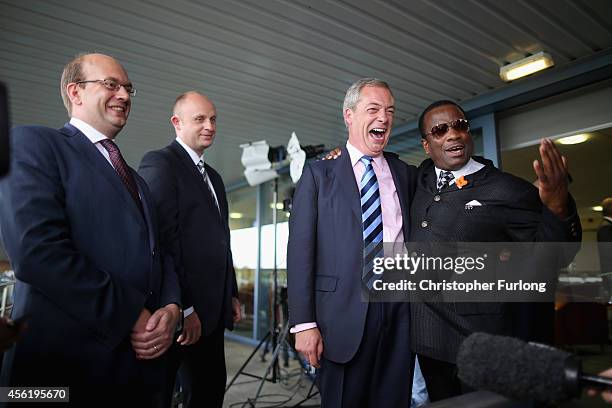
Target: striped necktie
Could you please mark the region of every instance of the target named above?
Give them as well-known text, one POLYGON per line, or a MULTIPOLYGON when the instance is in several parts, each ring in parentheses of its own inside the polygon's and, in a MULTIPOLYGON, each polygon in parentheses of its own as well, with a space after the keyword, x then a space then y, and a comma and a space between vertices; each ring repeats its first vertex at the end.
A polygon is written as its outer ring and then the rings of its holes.
POLYGON ((365 165, 365 172, 361 178, 360 187, 364 249, 364 258, 362 276, 362 282, 368 289, 372 289, 373 282, 375 277, 372 266, 374 258, 383 256, 383 234, 382 213, 379 188, 378 182, 372 164, 373 158, 369 156, 364 156, 359 160, 365 165))
POLYGON ((216 205, 219 211, 219 205, 216 197, 209 183, 209 179, 203 160, 200 159, 198 163, 197 162, 197 167, 203 178, 204 182, 216 205))
POLYGON ((126 187, 143 215, 144 216, 143 206, 138 192, 138 188, 129 167, 122 156, 118 147, 111 139, 105 139, 100 141, 100 144, 107 150, 111 162, 115 170, 126 187))

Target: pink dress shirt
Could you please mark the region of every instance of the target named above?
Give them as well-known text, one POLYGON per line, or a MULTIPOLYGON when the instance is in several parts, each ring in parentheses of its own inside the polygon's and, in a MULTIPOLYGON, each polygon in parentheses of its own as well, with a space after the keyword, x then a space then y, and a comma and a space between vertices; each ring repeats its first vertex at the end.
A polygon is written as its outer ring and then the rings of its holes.
MULTIPOLYGON (((373 168, 376 175, 379 186, 383 224, 383 242, 404 242, 402 227, 403 227, 403 219, 398 195, 390 169, 386 160, 382 154, 374 158, 373 163, 373 168)), ((359 159, 365 155, 347 141, 346 147, 349 154, 358 189, 365 170, 365 166, 359 159)), ((295 333, 316 327, 316 322, 310 322, 297 325, 291 328, 290 332, 295 333)))

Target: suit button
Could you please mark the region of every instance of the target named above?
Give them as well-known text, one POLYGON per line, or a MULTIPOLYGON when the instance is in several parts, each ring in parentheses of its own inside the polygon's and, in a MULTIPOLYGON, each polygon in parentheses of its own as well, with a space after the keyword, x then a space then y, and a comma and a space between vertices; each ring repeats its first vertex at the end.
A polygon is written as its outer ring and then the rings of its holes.
POLYGON ((156 253, 156 252, 154 249, 152 252, 152 257, 155 257, 156 253))
POLYGON ((434 201, 436 201, 436 202, 440 201, 441 198, 440 195, 435 195, 434 197, 434 201))
POLYGON ((151 296, 155 295, 154 294, 154 291, 150 291, 149 294, 151 296))
POLYGON ((423 221, 421 224, 422 229, 423 228, 426 228, 428 226, 428 222, 427 221, 423 221))

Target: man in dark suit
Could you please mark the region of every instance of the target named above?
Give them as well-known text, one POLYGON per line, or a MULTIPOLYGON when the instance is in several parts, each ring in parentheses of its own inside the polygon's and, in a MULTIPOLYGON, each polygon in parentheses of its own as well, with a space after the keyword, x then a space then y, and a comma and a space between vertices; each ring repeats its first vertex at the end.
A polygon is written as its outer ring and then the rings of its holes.
MULTIPOLYGON (((534 161, 534 169, 538 179, 538 188, 523 180, 498 170, 487 159, 472 157, 473 145, 468 122, 461 107, 450 101, 438 101, 426 108, 419 119, 423 147, 429 158, 420 165, 415 195, 411 209, 411 240, 433 242, 522 242, 543 241, 562 242, 581 241, 581 230, 576 211, 568 191, 568 176, 566 162, 550 140, 543 140, 540 145, 541 162, 534 161)), ((435 401, 462 393, 462 385, 457 377, 455 358, 461 341, 472 331, 484 331, 495 334, 520 335, 527 338, 531 335, 515 332, 514 324, 531 330, 535 320, 530 313, 542 312, 540 306, 530 305, 509 306, 498 303, 428 303, 418 302, 412 304, 411 329, 413 351, 417 352, 431 401, 435 401)), ((555 272, 562 265, 551 262, 550 269, 555 272)), ((572 259, 562 259, 567 264, 572 259)))
POLYGON ((400 242, 409 235, 408 214, 416 169, 403 163, 395 154, 383 152, 391 132, 394 112, 394 99, 388 84, 375 79, 361 79, 351 86, 346 94, 343 111, 345 123, 348 129, 348 141, 339 159, 307 164, 295 192, 289 229, 288 268, 289 317, 292 332, 296 333, 296 348, 319 370, 317 376, 323 407, 408 407, 410 403, 413 361, 409 349, 409 303, 368 303, 362 300, 362 288, 371 284, 368 266, 369 250, 381 242, 400 242))
POLYGON ((228 206, 223 182, 220 175, 203 160, 205 150, 213 144, 216 132, 216 108, 207 97, 197 92, 187 92, 176 98, 171 122, 175 129, 176 139, 165 148, 147 153, 140 164, 139 172, 148 183, 158 209, 162 239, 162 246, 172 257, 179 276, 185 317, 183 333, 178 339, 170 354, 172 362, 167 380, 166 391, 170 397, 178 367, 182 363, 181 379, 184 389, 189 389, 186 400, 188 407, 222 407, 226 377, 224 349, 224 329, 233 329, 233 324, 240 319, 240 306, 237 296, 237 284, 230 247, 230 234, 228 220, 228 206))
POLYGON ((178 281, 172 268, 160 256, 155 210, 146 183, 126 164, 113 140, 126 123, 134 90, 125 70, 114 58, 99 54, 79 55, 64 68, 61 81, 61 93, 71 121, 58 130, 37 126, 16 127, 11 134, 11 174, 0 182, 0 222, 3 241, 17 278, 12 315, 14 319, 27 319, 27 329, 20 341, 6 354, 2 371, 4 384, 14 386, 70 386, 70 403, 76 406, 106 405, 120 397, 139 406, 148 406, 162 378, 160 357, 170 346, 180 314, 178 281))
POLYGON ((612 299, 612 197, 607 197, 602 202, 602 222, 597 231, 597 239, 599 251, 599 255, 600 269, 602 274, 609 274, 604 276, 605 287, 611 299, 612 299))

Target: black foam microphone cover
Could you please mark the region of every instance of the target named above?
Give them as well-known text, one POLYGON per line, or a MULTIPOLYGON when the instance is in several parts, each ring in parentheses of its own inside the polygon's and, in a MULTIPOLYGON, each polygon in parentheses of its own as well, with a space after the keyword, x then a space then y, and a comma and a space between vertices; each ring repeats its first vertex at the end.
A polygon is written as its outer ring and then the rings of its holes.
POLYGON ((533 400, 552 404, 568 400, 580 396, 580 387, 581 365, 579 360, 569 353, 544 345, 524 342, 515 338, 503 336, 496 336, 483 333, 474 333, 463 341, 457 357, 458 376, 466 384, 476 389, 492 391, 516 400, 533 400))

